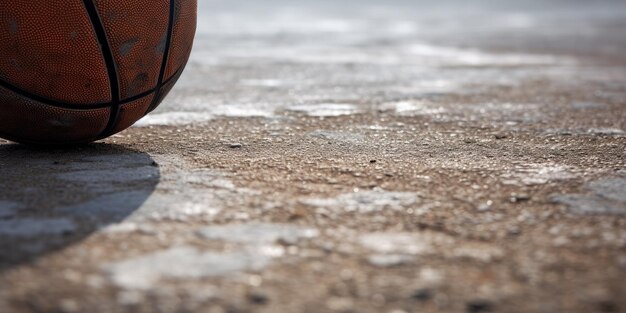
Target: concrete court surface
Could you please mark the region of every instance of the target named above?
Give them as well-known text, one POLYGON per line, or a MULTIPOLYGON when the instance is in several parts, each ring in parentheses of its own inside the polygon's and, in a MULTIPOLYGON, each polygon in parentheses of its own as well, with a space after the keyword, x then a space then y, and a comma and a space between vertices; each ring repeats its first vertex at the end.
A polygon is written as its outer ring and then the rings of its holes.
POLYGON ((626 4, 622 1, 396 1, 200 1, 199 31, 193 57, 182 80, 161 108, 129 130, 101 142, 71 149, 39 150, 0 141, 0 313, 43 312, 387 312, 626 312, 626 4))

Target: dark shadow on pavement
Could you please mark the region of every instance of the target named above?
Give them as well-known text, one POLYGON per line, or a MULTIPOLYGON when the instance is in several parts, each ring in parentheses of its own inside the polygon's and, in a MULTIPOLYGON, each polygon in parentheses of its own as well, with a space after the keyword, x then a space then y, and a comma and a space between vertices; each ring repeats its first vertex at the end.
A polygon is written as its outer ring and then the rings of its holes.
POLYGON ((83 240, 101 228, 120 222, 132 215, 149 197, 155 190, 160 178, 160 169, 148 154, 116 145, 96 144, 70 149, 47 150, 31 148, 19 145, 7 144, 0 146, 0 273, 15 266, 36 261, 41 257, 69 246, 83 240))

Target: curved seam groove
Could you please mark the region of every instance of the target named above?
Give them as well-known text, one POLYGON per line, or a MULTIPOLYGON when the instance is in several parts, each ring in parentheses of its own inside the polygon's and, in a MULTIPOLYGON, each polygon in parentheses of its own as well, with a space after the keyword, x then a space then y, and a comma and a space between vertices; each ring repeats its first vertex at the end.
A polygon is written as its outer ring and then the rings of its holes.
POLYGON ((83 0, 84 3, 98 40, 100 44, 102 53, 107 69, 111 91, 111 98, 109 119, 105 128, 102 132, 99 137, 103 137, 110 133, 114 127, 119 114, 120 98, 120 87, 117 67, 104 25, 98 11, 94 0, 83 0))
POLYGON ((26 98, 48 105, 55 107, 69 109, 79 109, 83 108, 96 109, 105 108, 110 106, 110 102, 104 103, 97 103, 86 106, 78 104, 73 104, 46 98, 29 92, 21 89, 13 84, 7 82, 0 79, 0 86, 14 93, 26 98))
MULTIPOLYGON (((67 103, 45 98, 35 94, 30 93, 18 87, 0 79, 0 87, 1 87, 18 95, 28 99, 33 100, 41 104, 57 108, 71 110, 92 110, 108 108, 113 104, 113 102, 90 104, 86 105, 67 103)), ((135 96, 119 101, 119 106, 141 99, 150 95, 158 89, 156 87, 135 96)), ((168 83, 182 70, 179 68, 172 77, 165 81, 164 84, 168 83)))
POLYGON ((176 0, 170 0, 169 16, 165 47, 161 66, 157 83, 156 90, 154 98, 152 102, 144 114, 144 115, 150 112, 155 109, 161 96, 161 90, 164 84, 164 78, 167 67, 169 60, 170 51, 174 25, 175 13, 176 0))

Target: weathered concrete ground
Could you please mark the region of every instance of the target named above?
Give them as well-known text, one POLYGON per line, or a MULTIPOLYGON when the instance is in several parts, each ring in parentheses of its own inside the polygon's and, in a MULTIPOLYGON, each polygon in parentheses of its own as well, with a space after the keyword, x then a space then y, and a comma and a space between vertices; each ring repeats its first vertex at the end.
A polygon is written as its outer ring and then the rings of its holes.
POLYGON ((623 312, 626 308, 626 176, 626 21, 619 3, 526 2, 510 7, 484 4, 435 6, 425 4, 344 2, 340 5, 249 4, 201 2, 201 19, 196 51, 182 81, 162 108, 126 132, 97 144, 67 150, 38 150, 2 142, 0 146, 0 312, 576 312, 623 312))

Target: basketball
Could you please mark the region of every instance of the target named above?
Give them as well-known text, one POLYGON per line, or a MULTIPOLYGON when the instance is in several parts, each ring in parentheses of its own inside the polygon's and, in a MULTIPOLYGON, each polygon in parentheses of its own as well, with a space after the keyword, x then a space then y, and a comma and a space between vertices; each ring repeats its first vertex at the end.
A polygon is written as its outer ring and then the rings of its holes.
POLYGON ((172 88, 182 73, 189 58, 196 29, 197 0, 0 0, 0 137, 19 143, 50 145, 81 144, 105 138, 126 129, 159 105, 172 88))

